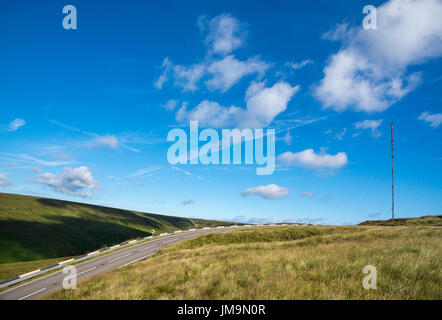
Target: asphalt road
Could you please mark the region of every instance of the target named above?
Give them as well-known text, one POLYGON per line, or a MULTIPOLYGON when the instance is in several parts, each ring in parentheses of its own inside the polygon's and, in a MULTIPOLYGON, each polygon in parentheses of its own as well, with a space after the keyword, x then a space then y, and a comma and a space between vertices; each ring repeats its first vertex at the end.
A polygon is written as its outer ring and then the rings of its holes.
MULTIPOLYGON (((202 230, 177 234, 145 242, 131 247, 125 248, 85 262, 75 265, 77 272, 77 283, 82 280, 97 274, 120 267, 143 260, 162 248, 173 243, 197 237, 205 234, 223 232, 233 230, 227 229, 202 230)), ((4 292, 0 293, 0 300, 28 300, 37 299, 51 292, 58 290, 62 288, 63 279, 70 276, 61 270, 12 288, 4 292)))

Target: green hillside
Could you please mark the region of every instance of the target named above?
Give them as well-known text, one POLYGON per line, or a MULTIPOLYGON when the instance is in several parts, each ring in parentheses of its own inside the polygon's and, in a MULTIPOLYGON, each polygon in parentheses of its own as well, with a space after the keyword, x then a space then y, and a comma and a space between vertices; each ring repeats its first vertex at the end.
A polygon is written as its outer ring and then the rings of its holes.
POLYGON ((194 227, 196 222, 201 227, 209 226, 228 225, 224 222, 184 218, 131 211, 66 201, 27 196, 0 193, 0 264, 78 255, 127 240, 142 236, 150 235, 152 229, 159 233, 194 227))

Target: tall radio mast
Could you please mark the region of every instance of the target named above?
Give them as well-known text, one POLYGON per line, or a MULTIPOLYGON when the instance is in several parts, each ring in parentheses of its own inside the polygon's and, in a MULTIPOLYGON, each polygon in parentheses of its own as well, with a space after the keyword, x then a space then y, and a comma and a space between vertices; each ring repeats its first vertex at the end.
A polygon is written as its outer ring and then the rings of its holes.
POLYGON ((394 146, 393 141, 394 143, 393 136, 393 122, 391 122, 391 144, 392 162, 392 219, 394 219, 394 146))

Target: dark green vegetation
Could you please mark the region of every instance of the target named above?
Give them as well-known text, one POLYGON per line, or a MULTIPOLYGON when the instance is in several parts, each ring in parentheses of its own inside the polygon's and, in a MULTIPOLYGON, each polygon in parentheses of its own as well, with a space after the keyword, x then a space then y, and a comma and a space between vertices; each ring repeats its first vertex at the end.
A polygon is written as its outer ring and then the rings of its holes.
POLYGON ((169 232, 180 229, 193 228, 197 222, 199 227, 226 225, 229 223, 224 222, 167 216, 72 202, 51 199, 0 193, 0 264, 38 260, 78 255, 138 237, 150 235, 151 229, 155 229, 156 233, 169 232))
POLYGON ((417 226, 421 225, 422 226, 426 225, 437 226, 442 226, 442 215, 432 215, 428 216, 425 216, 417 218, 399 218, 387 220, 370 220, 360 223, 360 225, 383 226, 417 226))

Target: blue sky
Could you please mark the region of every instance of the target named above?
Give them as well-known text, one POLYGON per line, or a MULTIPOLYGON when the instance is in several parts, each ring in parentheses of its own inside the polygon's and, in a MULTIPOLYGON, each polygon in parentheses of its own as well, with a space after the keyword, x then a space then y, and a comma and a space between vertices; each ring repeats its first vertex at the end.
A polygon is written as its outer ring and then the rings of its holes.
POLYGON ((62 25, 64 1, 27 2, 6 0, 0 3, 0 192, 35 195, 171 215, 254 222, 300 221, 327 224, 357 223, 369 219, 388 219, 391 215, 391 185, 390 121, 395 123, 396 216, 407 217, 441 213, 442 82, 442 2, 436 0, 414 1, 396 0, 371 2, 377 9, 377 29, 365 30, 362 26, 364 1, 320 1, 308 2, 284 1, 128 1, 124 6, 115 2, 93 1, 72 1, 77 11, 77 29, 65 30, 62 25), (244 127, 276 129, 276 170, 272 175, 256 176, 256 165, 170 165, 167 160, 167 134, 173 127, 189 131, 189 120, 198 120, 201 128, 217 129, 244 127))

